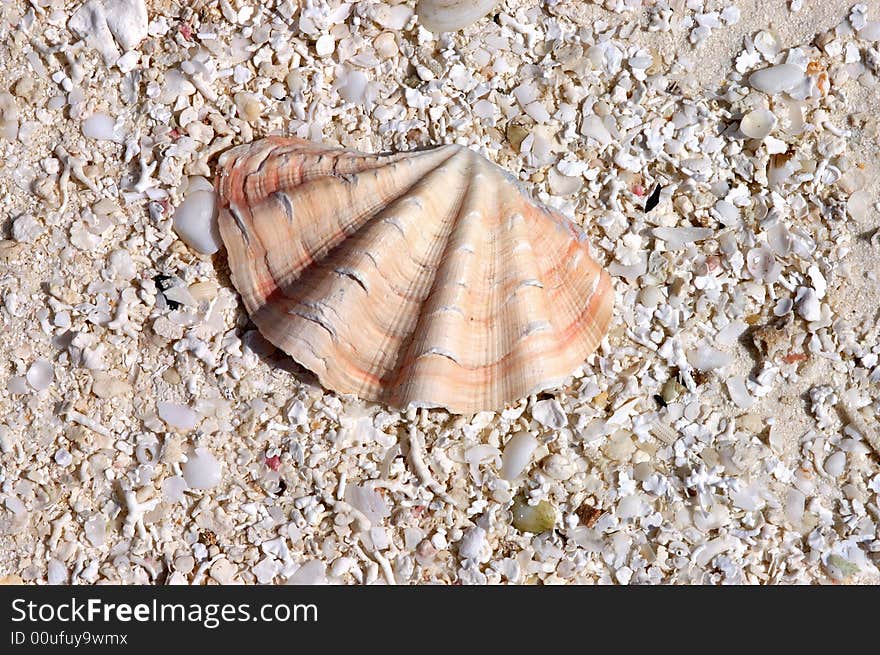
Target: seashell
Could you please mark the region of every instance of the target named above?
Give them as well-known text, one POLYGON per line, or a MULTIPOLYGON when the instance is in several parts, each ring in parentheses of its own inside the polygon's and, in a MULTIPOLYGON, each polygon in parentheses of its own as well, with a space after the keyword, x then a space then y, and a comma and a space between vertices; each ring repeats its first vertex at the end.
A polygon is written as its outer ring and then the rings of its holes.
POLYGON ((780 52, 781 46, 777 35, 773 32, 762 30, 755 35, 754 40, 755 49, 759 52, 769 61, 774 61, 780 52))
POLYGON ((781 273, 782 267, 776 260, 773 250, 764 245, 748 250, 746 258, 746 267, 751 275, 757 280, 769 283, 774 283, 778 278, 781 273))
POLYGON ((315 373, 326 388, 401 408, 411 404, 424 407, 442 406, 460 414, 495 409, 511 401, 561 384, 598 345, 609 323, 613 299, 609 277, 590 256, 585 234, 567 219, 530 199, 509 174, 469 149, 455 145, 395 154, 369 155, 299 140, 272 137, 233 149, 222 156, 217 184, 220 233, 228 252, 231 277, 261 335, 315 373))
POLYGON ((418 15, 420 24, 430 31, 436 33, 458 31, 470 25, 489 13, 499 4, 501 0, 420 0, 416 7, 416 14, 418 15))
POLYGON ((777 120, 774 114, 768 110, 764 109, 758 109, 746 113, 742 118, 740 124, 740 131, 746 136, 753 139, 763 139, 771 133, 776 124, 777 120))

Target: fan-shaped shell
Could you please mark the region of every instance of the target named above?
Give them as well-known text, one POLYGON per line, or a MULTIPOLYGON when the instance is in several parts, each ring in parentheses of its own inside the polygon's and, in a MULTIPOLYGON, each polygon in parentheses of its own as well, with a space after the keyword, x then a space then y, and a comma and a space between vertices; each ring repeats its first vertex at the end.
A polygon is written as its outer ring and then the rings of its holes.
POLYGON ((232 149, 222 156, 218 182, 220 234, 226 246, 233 280, 254 323, 266 338, 316 374, 326 388, 393 405, 443 406, 458 414, 499 409, 506 403, 560 384, 596 348, 609 322, 613 297, 608 276, 590 256, 584 233, 567 219, 530 200, 511 176, 473 151, 456 145, 396 154, 369 155, 294 139, 272 137, 232 149))

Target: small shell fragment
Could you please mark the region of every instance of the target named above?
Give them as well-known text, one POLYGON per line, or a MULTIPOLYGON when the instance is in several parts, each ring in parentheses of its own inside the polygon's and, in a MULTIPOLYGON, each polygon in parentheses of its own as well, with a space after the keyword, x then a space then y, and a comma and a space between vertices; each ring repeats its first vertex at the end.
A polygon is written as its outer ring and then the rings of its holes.
POLYGON ((752 249, 747 253, 746 260, 746 266, 748 270, 755 279, 765 282, 772 283, 777 280, 782 270, 782 266, 778 263, 774 254, 767 246, 763 245, 752 249))
POLYGON ((776 124, 777 120, 774 114, 768 110, 764 109, 760 109, 751 111, 744 115, 740 123, 740 130, 747 137, 755 139, 763 139, 771 133, 776 124))

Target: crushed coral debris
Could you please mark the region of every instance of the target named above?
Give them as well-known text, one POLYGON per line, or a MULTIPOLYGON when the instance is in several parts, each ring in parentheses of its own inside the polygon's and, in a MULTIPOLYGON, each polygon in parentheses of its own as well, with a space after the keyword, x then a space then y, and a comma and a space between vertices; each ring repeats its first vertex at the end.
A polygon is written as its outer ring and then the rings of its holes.
POLYGON ((160 0, 91 0, 79 10, 51 0, 9 0, 0 6, 0 564, 0 575, 37 583, 688 583, 880 582, 880 429, 880 299, 877 189, 880 52, 880 16, 859 5, 775 0, 757 7, 732 0, 609 0, 593 4, 505 0, 459 32, 430 33, 410 2, 210 0, 182 8, 160 0), (440 410, 397 411, 330 393, 262 338, 245 317, 219 252, 210 225, 210 179, 222 151, 269 134, 285 134, 375 152, 454 142, 469 146, 518 176, 540 199, 581 223, 614 281, 617 309, 604 344, 561 389, 493 412, 458 418, 440 410))

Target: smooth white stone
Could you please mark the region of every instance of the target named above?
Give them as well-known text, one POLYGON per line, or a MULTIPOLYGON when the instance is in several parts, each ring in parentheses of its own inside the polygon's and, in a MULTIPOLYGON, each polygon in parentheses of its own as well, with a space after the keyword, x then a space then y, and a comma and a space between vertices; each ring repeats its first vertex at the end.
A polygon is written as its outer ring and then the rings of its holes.
POLYGON ((420 0, 416 7, 416 14, 418 15, 420 24, 430 31, 436 33, 458 31, 470 25, 489 13, 499 4, 501 0, 420 0))
POLYGON ((804 72, 797 66, 793 64, 780 64, 756 71, 749 76, 749 84, 754 88, 769 95, 773 95, 790 90, 799 84, 804 78, 804 72))
POLYGON ((831 455, 825 460, 824 467, 826 473, 833 477, 841 476, 844 471, 846 463, 846 457, 845 453, 841 451, 837 451, 831 455))
POLYGON ((220 483, 222 476, 221 464, 208 449, 200 447, 195 449, 190 455, 183 467, 183 477, 190 488, 204 490, 213 488, 220 483))
POLYGON ((666 242, 667 247, 673 250, 679 249, 685 245, 708 238, 714 234, 714 230, 710 228, 693 227, 686 226, 682 227, 658 227, 652 229, 652 235, 666 242))
POLYGON ((353 485, 347 485, 345 492, 345 499, 347 503, 365 515, 370 522, 375 525, 381 523, 384 518, 390 515, 390 511, 385 501, 381 495, 371 488, 353 485))
POLYGON ((29 385, 35 390, 40 391, 47 389, 51 385, 54 378, 54 367, 48 360, 40 358, 34 361, 26 373, 26 378, 29 385))
POLYGON ((121 142, 122 140, 115 127, 115 119, 104 113, 98 112, 90 116, 83 122, 82 131, 85 137, 103 141, 108 141, 121 142))
POLYGON ((724 367, 732 362, 732 356, 728 354, 705 345, 688 350, 686 354, 688 362, 696 369, 700 371, 708 371, 724 367))
POLYGON ((175 403, 165 402, 157 402, 157 411, 160 418, 167 424, 172 427, 182 430, 192 430, 198 422, 199 418, 198 414, 187 406, 175 403))
POLYGON ((184 200, 178 207, 174 214, 173 221, 174 230, 183 241, 189 246, 202 254, 211 255, 218 251, 222 244, 217 219, 216 194, 213 190, 206 190, 198 188, 188 191, 184 200))
POLYGON ((527 432, 521 431, 513 435, 504 448, 502 455, 502 460, 501 477, 506 480, 510 481, 516 479, 521 474, 528 464, 533 452, 537 447, 539 442, 536 438, 527 432))

